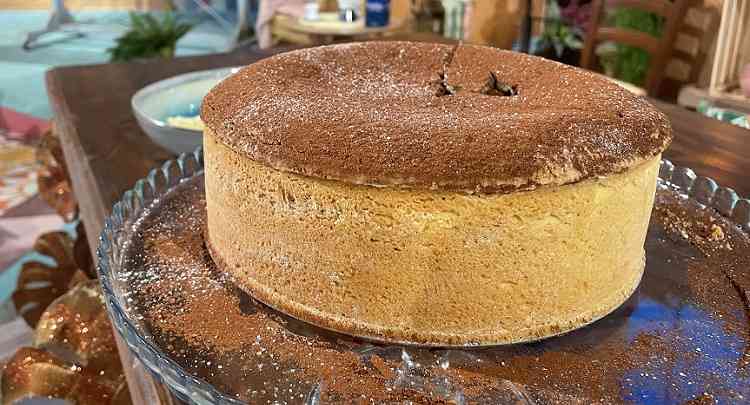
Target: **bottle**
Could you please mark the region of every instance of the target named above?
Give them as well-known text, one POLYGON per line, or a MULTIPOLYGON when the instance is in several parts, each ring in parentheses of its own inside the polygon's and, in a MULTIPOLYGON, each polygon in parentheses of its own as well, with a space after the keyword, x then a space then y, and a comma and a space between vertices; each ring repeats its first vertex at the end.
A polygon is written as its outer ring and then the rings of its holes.
POLYGON ((361 3, 357 0, 338 0, 338 4, 339 20, 343 22, 349 23, 353 23, 359 19, 360 7, 359 9, 361 3))
POLYGON ((371 27, 383 27, 389 25, 390 9, 390 0, 366 0, 366 14, 365 18, 366 26, 371 27))

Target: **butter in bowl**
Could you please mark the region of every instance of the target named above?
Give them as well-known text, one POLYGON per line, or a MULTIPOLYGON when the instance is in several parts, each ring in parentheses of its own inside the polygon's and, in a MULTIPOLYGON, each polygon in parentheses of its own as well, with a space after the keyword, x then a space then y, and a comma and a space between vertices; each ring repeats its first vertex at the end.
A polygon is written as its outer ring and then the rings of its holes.
POLYGON ((238 71, 239 67, 230 67, 186 73, 150 84, 135 93, 131 100, 131 107, 141 129, 158 145, 176 154, 193 152, 197 147, 202 145, 203 124, 199 116, 201 103, 208 91, 225 78, 238 71))

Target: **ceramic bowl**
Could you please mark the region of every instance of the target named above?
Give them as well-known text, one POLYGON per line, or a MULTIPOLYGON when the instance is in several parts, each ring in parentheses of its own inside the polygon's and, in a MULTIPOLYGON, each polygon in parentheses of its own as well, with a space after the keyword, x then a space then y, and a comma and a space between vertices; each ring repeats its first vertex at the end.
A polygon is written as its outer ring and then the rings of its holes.
POLYGON ((240 67, 230 67, 186 73, 153 83, 141 89, 135 93, 131 100, 132 109, 141 128, 155 143, 176 154, 193 152, 197 147, 202 145, 202 131, 171 126, 167 122, 167 117, 178 116, 195 116, 199 114, 201 103, 205 95, 216 85, 228 76, 238 71, 240 67))

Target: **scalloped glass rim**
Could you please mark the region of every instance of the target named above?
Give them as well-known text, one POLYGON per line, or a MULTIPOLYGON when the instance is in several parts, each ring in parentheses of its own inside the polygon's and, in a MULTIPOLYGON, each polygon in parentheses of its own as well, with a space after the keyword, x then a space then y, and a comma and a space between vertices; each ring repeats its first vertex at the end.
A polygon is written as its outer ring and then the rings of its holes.
MULTIPOLYGON (((139 180, 132 189, 125 192, 121 200, 115 204, 100 236, 97 252, 99 277, 109 313, 115 327, 135 355, 157 379, 166 384, 172 393, 184 402, 200 404, 240 404, 244 403, 221 392, 205 381, 191 375, 142 335, 125 313, 124 307, 120 300, 122 291, 116 291, 113 282, 114 270, 121 262, 121 254, 127 245, 130 234, 126 231, 131 228, 144 210, 158 202, 160 198, 179 184, 203 173, 203 151, 201 146, 192 153, 182 154, 175 160, 168 161, 159 168, 153 169, 146 178, 139 180)), ((661 160, 658 187, 675 189, 685 198, 692 198, 704 206, 711 207, 746 231, 750 233, 750 200, 740 198, 733 189, 719 186, 713 179, 696 175, 690 168, 676 166, 668 160, 661 160)))

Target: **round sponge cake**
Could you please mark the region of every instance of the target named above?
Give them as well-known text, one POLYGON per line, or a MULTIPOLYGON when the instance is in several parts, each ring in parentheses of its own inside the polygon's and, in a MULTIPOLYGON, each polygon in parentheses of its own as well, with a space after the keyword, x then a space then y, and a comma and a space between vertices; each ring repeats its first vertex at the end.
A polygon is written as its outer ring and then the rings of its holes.
POLYGON ((660 154, 672 138, 667 119, 646 101, 593 74, 539 58, 485 47, 389 42, 368 42, 300 50, 268 58, 245 68, 213 89, 203 102, 202 117, 206 124, 204 146, 209 250, 216 263, 254 297, 280 311, 329 329, 378 340, 431 345, 497 344, 534 340, 580 327, 614 310, 635 290, 644 269, 644 241, 653 201, 660 154))

